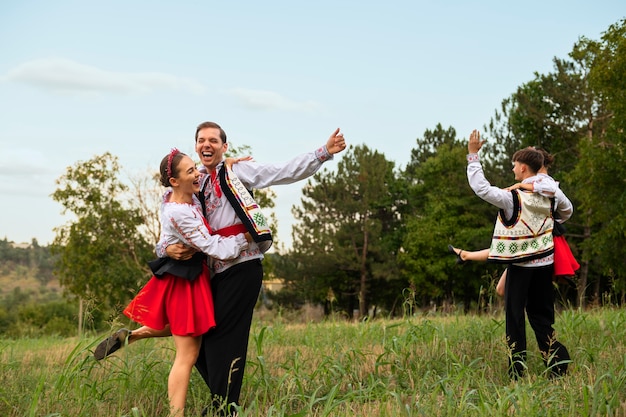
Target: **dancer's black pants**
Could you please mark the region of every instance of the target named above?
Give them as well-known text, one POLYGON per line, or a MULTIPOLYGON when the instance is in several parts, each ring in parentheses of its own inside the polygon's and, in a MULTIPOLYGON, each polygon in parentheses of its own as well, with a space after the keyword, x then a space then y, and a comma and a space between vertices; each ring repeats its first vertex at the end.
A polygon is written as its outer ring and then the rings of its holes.
POLYGON ((238 403, 244 374, 250 329, 254 308, 259 296, 263 274, 262 264, 260 260, 252 260, 235 265, 220 273, 214 275, 211 279, 211 285, 215 311, 216 327, 203 336, 199 357, 196 363, 196 367, 211 391, 213 398, 213 406, 218 409, 226 404, 238 403))
POLYGON ((526 339, 525 312, 533 330, 545 364, 550 367, 552 375, 564 375, 567 370, 567 363, 558 362, 569 361, 570 357, 566 347, 556 340, 553 326, 555 319, 554 303, 555 299, 555 290, 552 282, 553 266, 537 267, 522 267, 514 265, 509 265, 505 287, 506 335, 511 354, 509 361, 511 377, 517 377, 523 374, 527 348, 526 339))

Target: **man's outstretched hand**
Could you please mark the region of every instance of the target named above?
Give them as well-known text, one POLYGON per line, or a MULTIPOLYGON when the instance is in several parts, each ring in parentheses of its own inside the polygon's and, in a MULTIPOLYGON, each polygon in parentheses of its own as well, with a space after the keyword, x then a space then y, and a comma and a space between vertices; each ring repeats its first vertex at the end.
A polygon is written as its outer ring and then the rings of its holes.
POLYGON ((343 135, 344 134, 340 132, 340 128, 337 128, 328 140, 326 145, 327 149, 330 154, 334 154, 338 153, 342 151, 346 148, 346 144, 343 135))

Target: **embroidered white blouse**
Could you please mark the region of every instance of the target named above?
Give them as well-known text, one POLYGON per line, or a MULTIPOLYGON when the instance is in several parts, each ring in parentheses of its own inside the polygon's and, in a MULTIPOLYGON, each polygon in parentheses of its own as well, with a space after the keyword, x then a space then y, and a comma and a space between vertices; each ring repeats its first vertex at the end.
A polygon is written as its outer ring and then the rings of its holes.
POLYGON ((202 217, 200 203, 196 196, 193 196, 194 204, 182 204, 169 201, 172 191, 169 190, 164 194, 160 210, 161 226, 160 242, 165 246, 176 243, 182 243, 215 258, 222 259, 232 259, 237 257, 241 251, 248 248, 248 242, 243 234, 226 237, 211 235, 202 217))

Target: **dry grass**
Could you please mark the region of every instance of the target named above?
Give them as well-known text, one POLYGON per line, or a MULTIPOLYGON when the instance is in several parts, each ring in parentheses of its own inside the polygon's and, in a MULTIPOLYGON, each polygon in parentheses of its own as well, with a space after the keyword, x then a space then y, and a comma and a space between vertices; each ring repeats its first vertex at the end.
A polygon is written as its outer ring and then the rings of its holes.
MULTIPOLYGON (((290 324, 282 320, 256 321, 252 332, 240 416, 458 416, 497 416, 520 415, 545 416, 626 416, 626 311, 609 308, 587 312, 565 311, 557 319, 558 338, 567 345, 574 360, 567 377, 555 380, 548 379, 530 332, 528 375, 517 383, 509 381, 506 371, 507 354, 502 316, 418 316, 403 320, 376 320, 360 323, 327 320, 319 323, 290 324)), ((171 339, 155 339, 132 344, 104 361, 94 361, 90 353, 101 336, 85 339, 37 339, 0 342, 0 416, 160 416, 167 410, 166 382, 173 353, 171 339)), ((188 415, 197 416, 210 399, 206 387, 194 371, 188 402, 188 415)))

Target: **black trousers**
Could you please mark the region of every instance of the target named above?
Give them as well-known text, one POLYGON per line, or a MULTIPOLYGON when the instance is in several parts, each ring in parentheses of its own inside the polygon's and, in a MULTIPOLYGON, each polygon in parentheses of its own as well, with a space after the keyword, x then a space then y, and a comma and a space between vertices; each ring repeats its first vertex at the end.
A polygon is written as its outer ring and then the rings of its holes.
POLYGON ((220 273, 214 275, 211 279, 211 285, 214 301, 216 327, 212 329, 203 336, 199 356, 195 366, 210 389, 213 399, 213 408, 224 410, 224 404, 238 403, 243 379, 246 360, 249 336, 254 307, 257 301, 260 292, 263 275, 263 269, 261 261, 257 259, 238 264, 220 273))
POLYGON ((512 377, 518 377, 524 373, 527 346, 526 337, 525 312, 533 330, 545 364, 549 367, 553 375, 562 375, 566 373, 570 357, 566 347, 556 340, 553 326, 555 319, 554 303, 555 299, 555 290, 552 283, 553 265, 542 267, 522 267, 509 264, 505 287, 506 332, 507 342, 511 352, 511 358, 509 358, 509 370, 512 377))

